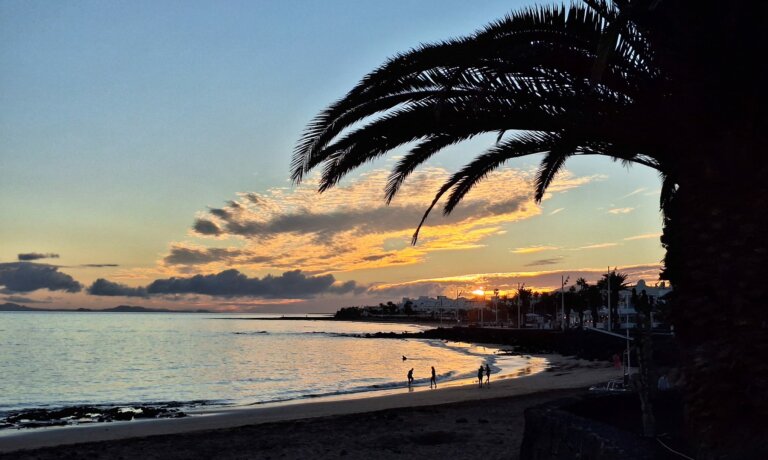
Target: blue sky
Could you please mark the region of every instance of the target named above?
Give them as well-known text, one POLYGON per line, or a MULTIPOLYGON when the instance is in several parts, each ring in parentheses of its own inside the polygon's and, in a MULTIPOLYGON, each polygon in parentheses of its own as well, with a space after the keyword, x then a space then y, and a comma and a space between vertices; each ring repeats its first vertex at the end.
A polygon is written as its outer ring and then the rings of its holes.
MULTIPOLYGON (((483 227, 485 232, 470 241, 444 240, 422 254, 400 253, 396 263, 378 265, 338 260, 324 270, 319 262, 293 258, 287 248, 307 242, 294 234, 281 234, 280 261, 263 255, 266 240, 233 235, 204 239, 190 231, 195 220, 251 191, 269 199, 284 213, 293 213, 299 196, 313 201, 312 214, 339 213, 331 204, 290 187, 288 171, 292 149, 307 121, 388 57, 423 43, 469 33, 510 11, 532 2, 498 1, 392 1, 112 2, 4 1, 0 1, 0 162, 0 215, 0 263, 15 264, 20 253, 55 253, 60 257, 40 260, 87 287, 99 277, 127 286, 146 286, 154 280, 235 269, 251 277, 278 276, 292 268, 316 277, 332 274, 337 284, 354 281, 358 289, 299 299, 249 296, 220 303, 312 309, 416 291, 450 287, 448 282, 417 281, 473 274, 589 269, 610 265, 641 266, 643 274, 664 255, 655 236, 659 231, 658 180, 653 172, 636 167, 629 171, 607 160, 585 159, 568 163, 569 185, 545 200, 536 212, 514 215, 483 227), (169 264, 180 248, 199 252, 206 248, 229 249, 226 255, 208 263, 169 264), (88 264, 111 264, 119 267, 82 267, 88 264)), ((92 295, 44 289, 12 293, 6 286, 6 298, 24 298, 54 306, 111 305, 127 302, 158 305, 200 304, 216 306, 222 300, 215 296, 172 298, 151 296, 138 299, 92 295)), ((436 176, 452 170, 493 142, 482 138, 449 150, 429 165, 436 176)), ((369 196, 379 170, 393 164, 391 158, 379 161, 344 182, 349 197, 369 196)), ((380 239, 350 240, 361 248, 393 247, 402 250, 400 234, 380 232, 380 239)), ((519 183, 509 189, 518 194, 538 158, 529 158, 510 165, 519 183)), ((262 218, 263 210, 251 209, 247 218, 262 218)))

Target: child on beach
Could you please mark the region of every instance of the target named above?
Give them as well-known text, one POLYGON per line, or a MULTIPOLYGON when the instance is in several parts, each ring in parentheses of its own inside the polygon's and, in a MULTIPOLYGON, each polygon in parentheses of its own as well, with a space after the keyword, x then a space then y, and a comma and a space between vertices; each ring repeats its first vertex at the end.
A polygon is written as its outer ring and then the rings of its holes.
POLYGON ((491 370, 488 364, 486 362, 485 369, 486 379, 486 383, 489 388, 490 385, 490 380, 491 370))
POLYGON ((478 376, 479 386, 481 389, 483 385, 483 375, 484 369, 482 363, 479 368, 477 376, 478 376))
POLYGON ((437 388, 436 379, 436 372, 434 366, 431 367, 431 371, 430 388, 432 388, 434 384, 434 388, 437 388))
POLYGON ((414 379, 413 376, 413 368, 411 368, 408 372, 407 377, 408 381, 408 385, 410 388, 414 379))

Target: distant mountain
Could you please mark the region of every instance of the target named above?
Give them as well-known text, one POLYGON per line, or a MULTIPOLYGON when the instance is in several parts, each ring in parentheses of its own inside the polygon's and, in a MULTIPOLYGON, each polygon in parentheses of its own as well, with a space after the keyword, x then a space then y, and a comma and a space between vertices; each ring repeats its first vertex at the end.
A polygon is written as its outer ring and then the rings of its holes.
POLYGON ((6 311, 35 311, 39 309, 32 308, 17 304, 9 302, 4 304, 0 305, 0 312, 6 311))
POLYGON ((139 306, 121 305, 116 307, 99 310, 96 311, 107 312, 175 312, 167 309, 156 309, 139 306))
POLYGON ((49 309, 33 308, 13 303, 6 303, 1 305, 0 306, 0 312, 25 311, 53 311, 76 312, 111 312, 160 313, 210 313, 210 310, 175 310, 150 308, 139 306, 121 305, 116 307, 104 309, 92 309, 80 308, 76 310, 64 309, 49 309))

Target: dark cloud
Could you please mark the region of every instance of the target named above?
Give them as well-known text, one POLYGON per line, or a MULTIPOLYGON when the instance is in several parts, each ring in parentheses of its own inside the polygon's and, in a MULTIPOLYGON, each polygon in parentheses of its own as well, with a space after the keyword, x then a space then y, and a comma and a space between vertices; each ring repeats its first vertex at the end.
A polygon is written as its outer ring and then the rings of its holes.
POLYGON ((22 253, 18 254, 18 261, 30 261, 42 259, 53 258, 60 258, 59 254, 51 253, 37 253, 34 252, 30 253, 22 253))
POLYGON ((171 253, 163 259, 165 263, 171 265, 195 265, 223 261, 228 261, 235 257, 242 255, 242 251, 236 249, 218 248, 207 248, 201 249, 189 248, 181 246, 175 246, 171 248, 171 253))
POLYGON ((216 236, 221 234, 222 230, 213 222, 209 220, 205 219, 197 219, 193 226, 194 231, 202 235, 212 235, 216 236))
POLYGON ((4 292, 29 292, 41 289, 57 290, 69 292, 78 292, 82 290, 82 285, 76 281, 69 275, 58 271, 58 267, 44 264, 39 264, 27 262, 14 262, 12 263, 0 263, 0 286, 4 286, 4 292))
POLYGON ((348 293, 361 294, 367 291, 367 288, 362 286, 358 286, 355 281, 351 280, 340 284, 331 285, 328 289, 328 293, 337 294, 346 294, 348 293))
POLYGON ((205 275, 198 275, 188 278, 157 279, 146 288, 150 294, 200 294, 225 297, 297 298, 306 298, 325 293, 341 293, 352 292, 357 286, 352 282, 348 282, 338 286, 334 286, 335 279, 332 275, 308 276, 299 270, 289 271, 279 276, 268 275, 262 278, 255 277, 251 278, 234 269, 230 269, 217 274, 205 275))
POLYGON ((81 265, 81 267, 94 268, 116 267, 120 266, 117 264, 106 263, 108 264, 85 264, 81 265))
POLYGON ((102 277, 93 282, 91 286, 87 288, 87 292, 92 295, 103 296, 115 296, 138 297, 148 297, 146 288, 142 287, 132 287, 103 279, 102 277))
POLYGON ((562 262, 562 258, 551 258, 547 259, 540 259, 532 261, 524 265, 527 266, 534 266, 553 265, 562 262))
POLYGON ((227 219, 231 217, 231 212, 225 209, 216 208, 212 208, 209 210, 210 214, 211 214, 222 219, 227 219))
POLYGON ((20 304, 48 304, 53 302, 49 300, 40 300, 27 297, 10 295, 2 299, 5 301, 20 304))
MULTIPOLYGON (((197 219, 193 226, 194 231, 202 235, 219 235, 225 233, 239 236, 269 238, 281 234, 314 234, 320 242, 329 242, 338 233, 352 230, 357 234, 365 234, 404 230, 412 230, 422 218, 424 211, 424 205, 392 206, 376 206, 339 210, 323 213, 313 213, 305 210, 291 213, 277 215, 268 220, 257 220, 244 215, 242 206, 234 207, 230 205, 228 209, 210 209, 210 214, 220 221, 218 224, 208 219, 197 219)), ((448 224, 460 222, 471 217, 478 218, 518 211, 527 200, 528 196, 517 196, 503 202, 489 205, 487 201, 468 202, 457 208, 451 215, 440 218, 440 224, 448 224)), ((258 198, 254 197, 251 201, 258 204, 258 198)))
POLYGON ((494 215, 512 213, 526 210, 523 204, 526 201, 524 197, 517 197, 512 199, 489 205, 485 209, 490 213, 488 214, 494 215))
POLYGON ((383 259, 387 257, 396 254, 394 253, 386 253, 382 254, 378 254, 362 257, 363 260, 368 261, 374 261, 383 259))
POLYGON ((251 202, 255 204, 259 204, 263 201, 262 200, 259 196, 254 193, 250 192, 249 192, 244 195, 250 202, 251 202))

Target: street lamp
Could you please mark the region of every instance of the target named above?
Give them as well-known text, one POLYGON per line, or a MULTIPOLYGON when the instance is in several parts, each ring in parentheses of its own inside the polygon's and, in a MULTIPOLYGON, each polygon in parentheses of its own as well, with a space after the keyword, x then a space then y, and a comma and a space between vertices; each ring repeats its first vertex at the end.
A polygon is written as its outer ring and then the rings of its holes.
POLYGON ((564 287, 567 283, 569 279, 569 276, 564 278, 561 274, 561 296, 562 314, 562 318, 563 330, 567 329, 566 328, 566 324, 565 322, 566 320, 564 302, 564 287))
POLYGON ((523 282, 522 286, 519 282, 517 290, 518 291, 517 300, 517 308, 518 316, 517 327, 520 328, 522 327, 521 320, 521 291, 524 287, 525 285, 523 282))

